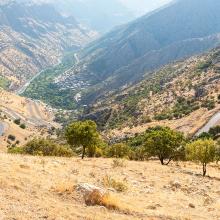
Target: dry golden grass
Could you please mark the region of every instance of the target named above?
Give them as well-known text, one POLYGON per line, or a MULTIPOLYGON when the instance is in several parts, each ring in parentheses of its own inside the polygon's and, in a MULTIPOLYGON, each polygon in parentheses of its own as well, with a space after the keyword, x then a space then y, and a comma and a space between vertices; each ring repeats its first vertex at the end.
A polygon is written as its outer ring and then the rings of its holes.
POLYGON ((138 220, 163 220, 184 220, 188 219, 193 220, 207 219, 208 220, 220 220, 220 168, 215 163, 208 167, 208 177, 203 178, 201 174, 201 166, 190 163, 173 163, 169 166, 161 166, 158 161, 140 162, 130 161, 126 161, 126 167, 112 168, 113 159, 86 159, 83 161, 78 158, 62 158, 34 157, 4 154, 0 154, 0 219, 7 220, 36 220, 40 219, 59 220, 138 220), (116 180, 125 181, 129 186, 127 191, 121 192, 114 191, 103 186, 103 178, 107 175, 116 180), (98 187, 104 189, 105 193, 101 195, 94 192, 86 198, 83 194, 76 190, 75 186, 82 183, 87 183, 98 187))
POLYGON ((108 209, 113 210, 122 211, 123 209, 120 205, 119 199, 115 197, 108 193, 106 193, 103 195, 97 190, 93 190, 92 192, 85 196, 85 204, 89 206, 103 206, 107 208, 108 209))
POLYGON ((117 158, 113 159, 112 167, 115 168, 121 167, 125 167, 126 165, 126 161, 124 159, 120 159, 117 158))
POLYGON ((127 191, 128 187, 126 182, 125 184, 125 181, 117 180, 108 175, 104 176, 102 181, 104 186, 106 187, 104 188, 112 188, 118 192, 123 192, 127 191))

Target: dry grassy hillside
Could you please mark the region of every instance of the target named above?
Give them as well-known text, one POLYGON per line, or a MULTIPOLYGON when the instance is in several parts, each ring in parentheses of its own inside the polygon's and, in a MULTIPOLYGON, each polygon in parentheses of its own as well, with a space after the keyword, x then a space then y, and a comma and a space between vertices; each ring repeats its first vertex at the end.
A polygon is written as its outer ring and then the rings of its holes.
POLYGON ((158 161, 140 162, 125 161, 122 167, 113 167, 113 159, 87 159, 83 161, 77 158, 68 159, 48 158, 35 157, 0 154, 0 191, 0 213, 1 219, 14 219, 18 220, 37 219, 62 220, 60 219, 80 220, 135 219, 152 220, 167 219, 178 220, 176 219, 193 220, 209 219, 216 220, 220 219, 220 168, 213 164, 208 170, 210 177, 203 178, 200 174, 202 167, 189 163, 173 163, 169 166, 161 166, 158 161), (105 204, 113 204, 107 208, 98 205, 94 206, 86 205, 83 194, 79 187, 86 183, 93 185, 109 192, 110 196, 105 204), (113 180, 112 186, 108 185, 113 180))
POLYGON ((5 91, 0 89, 0 124, 3 128, 3 134, 4 135, 0 134, 0 144, 1 142, 0 149, 1 151, 5 151, 7 145, 8 135, 14 135, 18 141, 22 144, 26 142, 30 137, 41 135, 47 135, 48 128, 53 126, 57 127, 58 125, 53 122, 54 114, 53 116, 53 111, 43 104, 43 103, 30 100, 5 91), (26 124, 26 129, 22 129, 12 121, 19 118, 20 118, 22 123, 26 124))

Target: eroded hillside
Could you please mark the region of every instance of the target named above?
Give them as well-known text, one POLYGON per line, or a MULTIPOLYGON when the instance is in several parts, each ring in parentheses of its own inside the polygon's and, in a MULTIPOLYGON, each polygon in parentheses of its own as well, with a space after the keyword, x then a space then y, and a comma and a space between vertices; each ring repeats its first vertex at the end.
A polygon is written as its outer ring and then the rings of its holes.
POLYGON ((6 147, 12 144, 22 145, 23 144, 32 137, 43 135, 43 136, 47 136, 49 131, 54 127, 59 127, 59 125, 53 122, 54 117, 54 113, 52 109, 48 107, 44 104, 40 102, 33 101, 13 94, 0 89, 0 151, 6 151, 6 147), (17 123, 16 120, 21 120, 17 123), (13 140, 13 136, 16 138, 13 140))

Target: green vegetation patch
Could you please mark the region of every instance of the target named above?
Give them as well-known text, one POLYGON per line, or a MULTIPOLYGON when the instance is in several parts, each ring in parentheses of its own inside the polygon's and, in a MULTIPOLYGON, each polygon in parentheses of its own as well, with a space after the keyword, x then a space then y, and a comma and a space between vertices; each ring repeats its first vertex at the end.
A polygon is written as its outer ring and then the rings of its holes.
POLYGON ((9 88, 11 82, 9 80, 2 76, 0 76, 0 87, 6 90, 9 88))
POLYGON ((32 82, 23 94, 25 96, 34 99, 41 100, 49 104, 53 107, 60 108, 68 109, 72 109, 76 107, 76 105, 74 101, 74 95, 72 90, 68 89, 64 90, 60 90, 60 89, 53 81, 56 77, 60 75, 68 69, 70 68, 70 64, 62 63, 64 64, 57 65, 56 67, 50 68, 46 70, 38 77, 32 82))
POLYGON ((169 119, 167 120, 178 119, 188 115, 194 111, 198 110, 200 107, 199 103, 194 100, 195 99, 190 99, 188 100, 184 98, 179 97, 176 103, 172 109, 165 112, 163 112, 155 116, 155 120, 164 120, 169 119))

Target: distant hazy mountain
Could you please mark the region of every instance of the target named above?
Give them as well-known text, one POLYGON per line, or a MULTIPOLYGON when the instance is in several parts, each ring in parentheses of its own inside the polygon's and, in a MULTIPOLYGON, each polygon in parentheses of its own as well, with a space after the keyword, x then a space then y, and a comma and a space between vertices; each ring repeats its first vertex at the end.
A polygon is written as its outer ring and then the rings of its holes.
POLYGON ((134 13, 138 16, 145 14, 162 6, 172 1, 173 0, 134 0, 120 0, 122 3, 134 13))
POLYGON ((79 53, 80 62, 73 73, 62 77, 62 81, 59 82, 62 88, 66 81, 75 83, 79 79, 87 82, 91 86, 87 87, 88 95, 83 97, 86 104, 104 92, 124 86, 141 79, 144 73, 149 72, 170 62, 189 56, 200 53, 216 46, 220 43, 220 39, 219 35, 220 31, 220 0, 179 0, 174 2, 166 7, 144 16, 128 24, 117 28, 91 44, 79 53))
POLYGON ((71 50, 78 49, 87 42, 92 39, 92 33, 88 30, 82 29, 78 22, 72 17, 64 17, 52 6, 48 4, 20 3, 22 1, 9 1, 3 0, 0 5, 0 75, 6 77, 15 83, 13 85, 18 85, 23 83, 37 72, 44 68, 57 63, 62 56, 64 51, 71 49, 71 50))
POLYGON ((128 22, 135 18, 134 13, 118 0, 67 0, 63 1, 59 0, 53 1, 55 0, 50 0, 59 10, 65 14, 70 15, 74 15, 79 22, 87 26, 92 29, 100 32, 104 32, 108 31, 115 26, 128 22))

